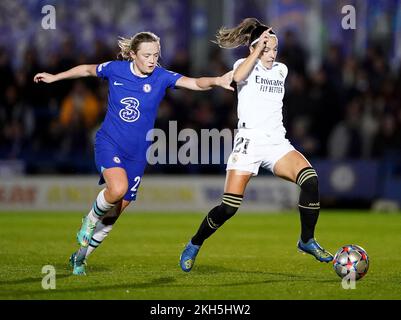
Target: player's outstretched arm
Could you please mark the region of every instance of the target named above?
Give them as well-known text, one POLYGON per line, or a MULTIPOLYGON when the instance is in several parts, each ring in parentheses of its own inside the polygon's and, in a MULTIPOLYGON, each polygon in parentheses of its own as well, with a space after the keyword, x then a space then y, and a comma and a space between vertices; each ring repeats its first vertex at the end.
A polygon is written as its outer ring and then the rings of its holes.
POLYGON ((183 76, 176 82, 176 87, 186 88, 192 90, 201 91, 210 90, 214 86, 218 86, 234 92, 234 88, 230 85, 232 81, 232 71, 231 71, 219 77, 211 77, 191 78, 183 76))
POLYGON ((72 68, 64 72, 59 73, 55 75, 43 72, 44 73, 39 73, 35 75, 33 80, 37 83, 41 82, 50 83, 61 80, 68 79, 73 79, 83 77, 94 76, 98 75, 96 73, 96 69, 97 65, 79 65, 77 66, 72 68))

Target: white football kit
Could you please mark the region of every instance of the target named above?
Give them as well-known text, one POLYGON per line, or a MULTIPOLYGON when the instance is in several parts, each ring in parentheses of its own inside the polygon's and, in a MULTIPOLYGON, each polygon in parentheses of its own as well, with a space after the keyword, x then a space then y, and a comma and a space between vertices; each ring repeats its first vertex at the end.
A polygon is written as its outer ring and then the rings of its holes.
MULTIPOLYGON (((272 68, 268 69, 263 66, 259 59, 247 78, 237 84, 238 94, 238 132, 235 136, 233 150, 228 160, 227 166, 227 170, 237 170, 250 172, 256 176, 260 166, 273 172, 274 166, 276 162, 289 152, 295 149, 285 137, 286 131, 283 125, 282 109, 285 90, 284 85, 286 77, 288 73, 288 68, 283 64, 275 61, 272 68)), ((235 62, 233 69, 234 70, 246 59, 241 59, 235 62)))

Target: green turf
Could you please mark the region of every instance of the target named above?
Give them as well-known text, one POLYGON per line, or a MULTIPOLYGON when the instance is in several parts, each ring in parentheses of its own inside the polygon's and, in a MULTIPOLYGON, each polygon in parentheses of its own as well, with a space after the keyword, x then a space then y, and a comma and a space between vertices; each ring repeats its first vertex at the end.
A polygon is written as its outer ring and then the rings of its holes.
POLYGON ((333 253, 342 245, 352 243, 359 244, 367 250, 371 261, 369 271, 365 278, 357 282, 355 290, 344 290, 331 264, 318 263, 312 256, 299 254, 295 246, 299 231, 299 216, 295 213, 260 215, 241 212, 206 242, 199 254, 194 269, 188 274, 180 270, 178 260, 183 247, 204 216, 197 214, 127 214, 121 217, 111 234, 97 251, 90 258, 86 277, 72 276, 67 263, 69 255, 76 249, 75 234, 80 224, 81 213, 0 213, 0 299, 263 299, 401 299, 401 214, 376 214, 372 213, 323 211, 320 216, 316 236, 320 243, 333 253), (56 290, 42 290, 41 283, 43 275, 41 271, 43 265, 53 265, 57 272, 56 290))

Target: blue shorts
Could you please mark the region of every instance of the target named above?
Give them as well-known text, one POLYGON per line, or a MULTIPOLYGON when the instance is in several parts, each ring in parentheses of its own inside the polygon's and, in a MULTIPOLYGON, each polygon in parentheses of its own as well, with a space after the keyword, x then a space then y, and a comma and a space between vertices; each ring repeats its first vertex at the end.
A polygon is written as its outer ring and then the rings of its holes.
POLYGON ((147 163, 128 159, 123 157, 117 149, 113 145, 109 144, 96 144, 95 151, 95 162, 97 169, 101 175, 99 182, 99 186, 105 182, 102 172, 106 169, 118 167, 123 168, 126 172, 128 180, 128 188, 127 192, 124 196, 123 199, 127 201, 136 201, 137 192, 143 176, 147 163))

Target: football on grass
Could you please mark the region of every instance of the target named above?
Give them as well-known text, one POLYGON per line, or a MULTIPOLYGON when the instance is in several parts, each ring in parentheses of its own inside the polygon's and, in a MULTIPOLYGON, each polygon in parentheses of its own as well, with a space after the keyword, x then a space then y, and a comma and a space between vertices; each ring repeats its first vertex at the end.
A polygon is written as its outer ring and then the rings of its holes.
POLYGON ((337 274, 342 278, 347 277, 345 276, 355 274, 355 280, 358 280, 365 276, 368 270, 369 266, 369 258, 365 250, 361 247, 357 245, 345 245, 338 250, 333 260, 333 266, 337 274))

